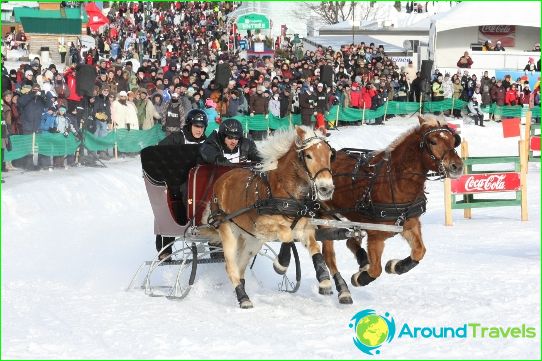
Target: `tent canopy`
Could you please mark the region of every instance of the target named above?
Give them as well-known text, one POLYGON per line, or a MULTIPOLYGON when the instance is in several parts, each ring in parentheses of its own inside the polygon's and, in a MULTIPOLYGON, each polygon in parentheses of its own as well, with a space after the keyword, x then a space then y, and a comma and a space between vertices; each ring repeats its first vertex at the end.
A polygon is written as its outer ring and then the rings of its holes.
POLYGON ((536 27, 540 28, 541 21, 540 20, 540 2, 530 1, 507 1, 503 2, 489 1, 485 2, 462 2, 446 12, 437 14, 431 18, 431 22, 434 27, 436 32, 441 32, 460 28, 481 26, 488 25, 511 25, 531 27, 536 27))

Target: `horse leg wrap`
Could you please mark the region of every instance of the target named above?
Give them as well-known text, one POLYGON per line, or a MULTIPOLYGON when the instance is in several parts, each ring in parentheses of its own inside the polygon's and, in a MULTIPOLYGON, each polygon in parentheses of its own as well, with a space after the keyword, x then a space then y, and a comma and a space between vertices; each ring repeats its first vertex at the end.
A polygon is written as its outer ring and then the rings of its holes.
POLYGON ((361 286, 365 286, 374 281, 376 278, 371 277, 368 273, 367 271, 362 271, 364 272, 361 272, 357 279, 358 284, 361 286))
POLYGON ((273 264, 273 269, 274 267, 275 272, 281 275, 285 274, 287 270, 290 263, 291 255, 292 243, 282 243, 280 250, 273 264))
POLYGON ((333 277, 335 283, 336 289, 338 293, 339 301, 342 304, 352 304, 353 302, 352 298, 347 285, 343 278, 342 277, 338 271, 333 277))
POLYGON ((251 308, 253 307, 252 303, 249 298, 245 291, 244 287, 244 283, 242 281, 242 283, 238 285, 235 289, 236 294, 239 304, 241 308, 251 308))
POLYGON ((319 293, 327 295, 332 294, 332 290, 330 278, 330 275, 325 264, 323 257, 321 253, 317 253, 312 256, 313 263, 316 273, 317 280, 319 281, 319 293))
POLYGON ((324 280, 330 280, 330 275, 325 264, 323 257, 321 253, 317 253, 312 256, 312 258, 314 267, 316 272, 316 276, 319 282, 323 281, 324 280))
POLYGON ((359 267, 362 268, 369 264, 367 252, 362 248, 360 248, 356 253, 356 257, 359 267))
POLYGON ((387 273, 403 274, 409 271, 419 264, 419 262, 413 260, 410 256, 402 260, 391 260, 387 262, 385 269, 387 273))

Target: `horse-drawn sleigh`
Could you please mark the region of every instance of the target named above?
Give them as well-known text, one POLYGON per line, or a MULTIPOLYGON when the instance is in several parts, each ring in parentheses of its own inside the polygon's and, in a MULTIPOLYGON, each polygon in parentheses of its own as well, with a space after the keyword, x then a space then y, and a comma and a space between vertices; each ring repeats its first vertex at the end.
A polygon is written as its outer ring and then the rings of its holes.
POLYGON ((320 294, 332 294, 332 277, 341 303, 353 303, 350 292, 336 265, 332 240, 347 239, 347 246, 355 255, 360 268, 352 277, 353 286, 365 286, 381 274, 381 256, 385 239, 399 233, 408 241, 412 249, 411 255, 403 260, 391 260, 386 266, 386 272, 399 274, 409 271, 422 260, 425 250, 421 235, 420 215, 425 211, 424 183, 432 173, 439 178, 460 176, 462 172, 462 161, 455 151, 461 140, 442 120, 420 118, 420 125, 409 131, 381 152, 346 148, 336 153, 320 133, 304 127, 277 133, 257 146, 264 161, 256 166, 243 165, 228 167, 196 164, 197 149, 188 147, 150 147, 143 150, 141 156, 145 183, 155 218, 155 233, 176 237, 176 249, 169 258, 144 262, 136 272, 128 288, 132 289, 139 273, 148 267, 140 287, 150 295, 162 295, 174 299, 182 299, 187 295, 195 279, 198 264, 219 262, 212 254, 223 251, 227 274, 235 290, 241 308, 251 308, 252 304, 245 290, 244 274, 249 262, 259 254, 272 259, 275 271, 283 276, 283 290, 295 292, 300 286, 300 262, 294 241, 299 241, 308 249, 313 261, 320 294), (161 265, 177 266, 175 279, 165 292, 159 293, 150 278, 161 265), (168 195, 171 187, 182 187, 186 190, 182 199, 172 200, 168 195), (282 242, 279 253, 266 243, 276 240, 282 242), (287 271, 292 254, 295 262, 295 270, 287 271), (360 245, 367 240, 367 253, 360 245), (188 275, 184 285, 181 281, 184 272, 188 275), (290 281, 295 272, 295 283, 290 281), (173 202, 182 202, 180 207, 173 202))

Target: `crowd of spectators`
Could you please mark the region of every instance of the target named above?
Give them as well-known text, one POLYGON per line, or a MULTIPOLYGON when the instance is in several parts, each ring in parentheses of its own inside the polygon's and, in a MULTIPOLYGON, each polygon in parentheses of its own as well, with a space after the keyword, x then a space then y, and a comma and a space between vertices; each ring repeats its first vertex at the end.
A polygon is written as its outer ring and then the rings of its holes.
MULTIPOLYGON (((311 124, 311 117, 315 115, 317 128, 326 129, 325 115, 334 104, 359 109, 376 109, 388 101, 420 101, 425 94, 430 94, 433 101, 453 98, 468 101, 477 100, 482 108, 490 105, 539 104, 539 86, 532 89, 528 84, 490 78, 486 75, 481 79, 460 70, 451 76, 436 71, 432 80, 424 79, 412 63, 401 67, 387 55, 383 45, 361 43, 342 46, 339 51, 319 46, 313 51, 300 51, 288 37, 278 43, 258 32, 242 35, 227 28, 225 16, 239 5, 232 2, 191 2, 157 3, 154 8, 133 3, 116 3, 108 15, 110 23, 102 33, 95 34, 96 48, 86 49, 79 44, 59 45, 63 63, 44 67, 38 58, 9 71, 2 67, 2 114, 9 134, 31 134, 37 132, 77 132, 83 128, 99 137, 105 136, 113 129, 149 129, 159 123, 168 135, 182 130, 186 114, 193 109, 203 109, 211 123, 239 115, 271 114, 278 117, 300 114, 304 124, 311 124), (250 43, 261 41, 269 47, 279 47, 274 58, 247 58, 238 49, 242 39, 250 43)), ((42 159, 36 167, 30 156, 13 164, 30 170, 42 167, 64 166, 64 159, 42 159)), ((457 67, 468 68, 469 60, 467 51, 457 67)), ((266 132, 251 131, 250 136, 257 141, 265 136, 266 132)), ((75 158, 68 157, 66 165, 75 165, 75 158)), ((99 152, 102 159, 110 159, 108 152, 99 152)), ((461 111, 454 110, 454 116, 459 117, 461 111)), ((381 118, 371 124, 380 124, 381 118)))

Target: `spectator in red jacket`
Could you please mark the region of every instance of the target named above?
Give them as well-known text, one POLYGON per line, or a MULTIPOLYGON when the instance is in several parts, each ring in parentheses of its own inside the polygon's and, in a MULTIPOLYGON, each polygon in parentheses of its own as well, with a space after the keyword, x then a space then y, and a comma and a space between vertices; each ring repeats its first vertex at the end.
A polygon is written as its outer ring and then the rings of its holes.
POLYGON ((375 88, 373 84, 370 83, 368 84, 362 88, 361 93, 363 104, 363 108, 366 109, 371 109, 372 103, 372 99, 376 94, 377 93, 375 88))
POLYGON ((458 60, 457 65, 460 68, 471 68, 471 67, 473 63, 472 59, 467 51, 465 51, 463 56, 458 60))
POLYGON ((362 108, 362 93, 359 88, 359 84, 357 82, 353 82, 352 85, 350 93, 350 107, 357 108, 362 108))
POLYGON ((505 104, 508 105, 514 106, 518 104, 518 96, 516 86, 516 84, 512 84, 511 86, 506 93, 505 98, 505 104))
POLYGON ((68 103, 68 112, 72 112, 76 107, 83 97, 77 94, 76 87, 76 81, 75 68, 76 64, 72 64, 72 66, 66 69, 64 74, 66 81, 66 83, 69 89, 69 96, 67 97, 68 103))

